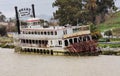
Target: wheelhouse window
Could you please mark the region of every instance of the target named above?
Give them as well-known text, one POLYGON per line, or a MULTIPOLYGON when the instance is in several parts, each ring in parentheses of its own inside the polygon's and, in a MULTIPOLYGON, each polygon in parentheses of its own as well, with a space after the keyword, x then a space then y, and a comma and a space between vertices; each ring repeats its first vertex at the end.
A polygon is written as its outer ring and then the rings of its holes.
POLYGON ((76 32, 80 31, 80 28, 74 28, 73 31, 73 33, 76 32))

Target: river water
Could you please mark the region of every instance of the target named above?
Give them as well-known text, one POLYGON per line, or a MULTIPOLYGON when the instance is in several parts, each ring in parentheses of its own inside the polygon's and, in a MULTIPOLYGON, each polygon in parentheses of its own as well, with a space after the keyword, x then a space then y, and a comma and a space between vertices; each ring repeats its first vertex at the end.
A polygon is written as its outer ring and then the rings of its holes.
POLYGON ((47 56, 43 55, 27 54, 22 54, 14 53, 14 50, 10 49, 1 49, 0 47, 0 76, 120 76, 120 56, 103 56, 85 57, 61 56, 47 56))

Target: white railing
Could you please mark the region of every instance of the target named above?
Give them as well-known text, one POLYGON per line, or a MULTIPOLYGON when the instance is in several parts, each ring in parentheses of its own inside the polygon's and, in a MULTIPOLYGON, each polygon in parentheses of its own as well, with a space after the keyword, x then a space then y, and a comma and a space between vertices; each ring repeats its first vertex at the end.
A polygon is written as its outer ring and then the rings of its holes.
POLYGON ((21 38, 30 39, 56 39, 63 38, 61 36, 57 35, 35 35, 25 34, 21 34, 17 37, 21 38))

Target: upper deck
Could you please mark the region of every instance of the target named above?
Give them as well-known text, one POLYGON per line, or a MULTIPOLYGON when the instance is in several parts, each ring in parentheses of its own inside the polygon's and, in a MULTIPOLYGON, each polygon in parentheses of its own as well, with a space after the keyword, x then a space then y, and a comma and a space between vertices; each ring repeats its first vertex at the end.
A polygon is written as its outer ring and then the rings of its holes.
POLYGON ((23 35, 25 39, 26 38, 34 38, 32 37, 38 38, 45 39, 43 38, 48 39, 61 39, 68 38, 73 36, 77 36, 85 34, 90 34, 90 30, 88 29, 90 29, 89 25, 79 26, 73 26, 69 25, 63 26, 50 26, 45 24, 41 25, 43 24, 40 24, 40 20, 37 18, 34 18, 27 20, 27 22, 28 23, 27 27, 23 28, 21 28, 21 35, 22 33, 21 37, 21 39, 23 35))

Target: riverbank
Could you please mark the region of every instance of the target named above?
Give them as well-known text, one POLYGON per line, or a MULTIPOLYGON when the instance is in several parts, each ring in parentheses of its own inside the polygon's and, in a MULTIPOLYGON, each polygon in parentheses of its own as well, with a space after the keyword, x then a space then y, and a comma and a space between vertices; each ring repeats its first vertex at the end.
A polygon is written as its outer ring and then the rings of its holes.
POLYGON ((100 55, 111 55, 120 56, 120 51, 102 51, 100 55))
POLYGON ((14 48, 13 39, 14 38, 4 37, 0 37, 0 47, 3 48, 14 48))

